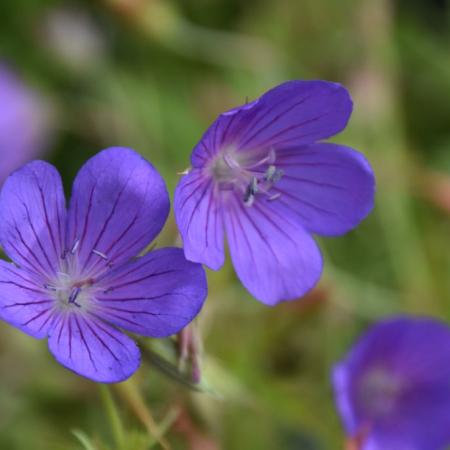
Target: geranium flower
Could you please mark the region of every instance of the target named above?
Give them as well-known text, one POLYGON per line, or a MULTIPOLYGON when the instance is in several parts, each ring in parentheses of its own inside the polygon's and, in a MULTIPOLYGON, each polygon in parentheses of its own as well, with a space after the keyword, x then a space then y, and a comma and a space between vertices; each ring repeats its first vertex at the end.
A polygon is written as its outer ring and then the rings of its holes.
POLYGON ((376 325, 360 339, 343 361, 334 368, 333 381, 337 405, 349 437, 363 437, 360 450, 443 450, 450 442, 450 328, 445 324, 432 319, 399 317, 389 319, 376 325))
POLYGON ((67 212, 61 178, 53 165, 40 161, 29 163, 6 180, 0 196, 0 242, 13 264, 0 260, 0 315, 3 320, 37 338, 48 338, 49 350, 61 364, 79 374, 98 382, 116 382, 128 378, 140 365, 140 353, 134 341, 120 330, 153 337, 164 337, 178 332, 198 314, 206 296, 206 279, 202 267, 186 260, 181 249, 173 248, 158 249, 138 258, 134 258, 154 239, 165 223, 169 210, 169 200, 164 181, 152 165, 129 148, 110 148, 96 155, 83 166, 75 180, 70 204, 67 212))
POLYGON ((322 81, 289 81, 269 91, 257 100, 222 114, 211 126, 194 149, 191 157, 192 169, 180 180, 175 193, 175 214, 184 244, 185 255, 189 260, 202 263, 216 271, 224 264, 224 241, 226 236, 235 270, 242 283, 257 299, 269 305, 297 298, 312 288, 319 280, 322 270, 322 256, 311 234, 330 236, 340 235, 355 227, 372 210, 374 194, 374 176, 369 164, 361 154, 346 146, 320 142, 344 129, 352 111, 352 102, 346 89, 338 84, 322 81))
POLYGON ((13 72, 4 65, 0 63, 0 186, 7 176, 26 162, 34 158, 43 151, 45 142, 48 138, 50 123, 49 111, 38 94, 25 85, 13 72))

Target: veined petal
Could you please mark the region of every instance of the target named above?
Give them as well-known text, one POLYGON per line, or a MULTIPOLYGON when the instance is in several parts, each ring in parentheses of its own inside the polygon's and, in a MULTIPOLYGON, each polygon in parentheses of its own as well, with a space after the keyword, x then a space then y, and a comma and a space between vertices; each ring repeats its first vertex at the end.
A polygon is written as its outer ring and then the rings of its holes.
POLYGON ((104 287, 104 291, 96 295, 94 314, 102 319, 122 328, 142 335, 154 337, 165 337, 176 333, 186 326, 196 317, 204 303, 207 292, 206 278, 203 268, 198 264, 187 261, 181 248, 165 248, 156 250, 109 273, 98 282, 104 287))
POLYGON ((202 167, 221 149, 236 142, 237 136, 240 136, 239 132, 258 112, 257 104, 259 103, 260 99, 232 109, 220 115, 206 131, 199 142, 194 148, 191 157, 191 162, 194 167, 202 167))
POLYGON ((68 230, 67 249, 77 255, 82 272, 91 276, 102 272, 105 268, 120 264, 135 256, 147 246, 157 235, 166 221, 170 206, 168 195, 164 181, 151 164, 131 149, 121 148, 110 148, 99 153, 88 161, 81 169, 74 183, 68 218, 68 230))
POLYGON ((284 83, 270 90, 257 100, 223 114, 215 121, 207 131, 200 142, 194 149, 191 160, 194 167, 201 167, 219 150, 229 146, 233 146, 242 150, 249 150, 263 148, 267 149, 310 144, 334 135, 344 129, 352 112, 352 101, 347 90, 339 84, 320 80, 306 81, 295 80, 284 83))
POLYGON ((12 260, 23 268, 48 279, 58 271, 64 243, 66 214, 64 193, 60 176, 56 169, 51 165, 42 161, 35 161, 26 165, 8 177, 2 189, 0 196, 0 242, 6 253, 12 260))
POLYGON ((232 260, 239 279, 252 295, 265 304, 274 305, 282 301, 295 299, 303 295, 313 287, 319 280, 322 270, 322 258, 318 247, 312 238, 300 225, 293 224, 288 217, 284 217, 263 202, 256 202, 250 207, 245 207, 240 197, 229 199, 228 212, 225 216, 225 226, 232 260))
POLYGON ((112 383, 123 381, 131 376, 138 368, 140 364, 140 351, 133 340, 121 332, 93 317, 75 313, 67 313, 60 315, 50 333, 49 340, 49 349, 58 362, 74 372, 97 382, 112 383))
POLYGON ((322 235, 329 236, 341 235, 356 227, 369 213, 373 207, 375 190, 375 181, 373 172, 368 162, 362 154, 346 146, 326 143, 321 143, 308 146, 281 150, 277 152, 277 168, 283 171, 283 175, 273 188, 274 193, 282 194, 277 201, 273 202, 273 206, 282 210, 286 210, 286 214, 294 215, 308 231, 322 235))
POLYGON ((44 338, 53 322, 54 312, 53 313, 54 300, 50 298, 44 288, 34 276, 26 271, 18 268, 11 264, 0 260, 0 319, 12 325, 30 335, 37 338, 44 338))
POLYGON ((183 241, 186 258, 192 261, 202 263, 214 270, 218 270, 224 264, 224 230, 219 200, 215 196, 215 189, 214 182, 210 179, 204 178, 200 170, 194 169, 183 177, 176 188, 174 200, 174 208, 177 224, 183 241))

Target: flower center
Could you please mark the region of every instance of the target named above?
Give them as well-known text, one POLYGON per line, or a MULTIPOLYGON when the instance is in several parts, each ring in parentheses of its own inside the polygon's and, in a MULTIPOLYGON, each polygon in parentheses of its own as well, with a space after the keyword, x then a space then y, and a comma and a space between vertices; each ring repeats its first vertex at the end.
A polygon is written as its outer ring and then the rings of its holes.
POLYGON ((252 206, 257 198, 265 198, 266 201, 273 201, 279 198, 281 194, 274 186, 283 177, 283 171, 277 168, 275 164, 276 155, 273 148, 266 153, 262 152, 240 152, 233 148, 226 148, 218 154, 209 167, 210 174, 218 187, 220 191, 235 191, 241 197, 244 204, 249 207, 252 206))
POLYGON ((50 284, 46 284, 45 288, 49 291, 56 302, 57 307, 64 311, 69 310, 78 310, 83 311, 87 310, 91 302, 93 291, 93 279, 77 280, 73 279, 70 274, 63 272, 58 272, 57 278, 50 284))
MULTIPOLYGON (((61 256, 59 270, 53 278, 48 280, 44 287, 55 302, 55 307, 63 311, 73 310, 83 312, 91 309, 95 300, 95 293, 102 289, 98 283, 98 276, 106 269, 101 267, 96 270, 96 262, 101 261, 108 261, 108 256, 96 249, 91 250, 92 256, 96 258, 91 260, 87 270, 82 264, 81 266, 78 258, 78 254, 80 247, 80 239, 77 238, 71 246, 63 252, 61 256)), ((112 267, 111 263, 107 263, 107 267, 112 267)))
POLYGON ((391 414, 395 409, 401 396, 404 391, 404 383, 398 377, 384 369, 377 368, 368 372, 362 379, 359 388, 359 396, 361 404, 367 413, 372 417, 384 417, 391 414))

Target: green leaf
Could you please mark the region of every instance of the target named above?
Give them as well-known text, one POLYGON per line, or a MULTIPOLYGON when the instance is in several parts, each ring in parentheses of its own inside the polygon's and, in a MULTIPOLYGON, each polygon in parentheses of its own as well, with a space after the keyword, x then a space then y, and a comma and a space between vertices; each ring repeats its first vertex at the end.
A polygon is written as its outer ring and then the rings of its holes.
POLYGON ((72 430, 71 432, 83 446, 84 450, 98 450, 91 441, 90 439, 83 431, 79 430, 72 430))

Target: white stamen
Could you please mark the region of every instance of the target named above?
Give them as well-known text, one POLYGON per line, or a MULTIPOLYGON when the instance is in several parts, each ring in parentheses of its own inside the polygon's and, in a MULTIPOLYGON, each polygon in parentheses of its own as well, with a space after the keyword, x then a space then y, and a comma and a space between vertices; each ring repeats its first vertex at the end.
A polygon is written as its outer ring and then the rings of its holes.
POLYGON ((281 193, 277 193, 267 198, 267 201, 272 201, 276 200, 281 197, 281 193))
POLYGON ((250 165, 246 165, 246 169, 250 169, 255 168, 263 164, 266 164, 273 165, 275 161, 276 157, 276 155, 274 149, 270 149, 269 153, 263 158, 257 161, 250 165))
POLYGON ((273 165, 275 162, 276 158, 276 154, 274 148, 271 148, 268 155, 267 160, 268 164, 273 165))
POLYGON ((44 288, 51 291, 57 291, 57 288, 48 284, 44 284, 44 288))
POLYGON ((58 275, 63 278, 66 278, 66 280, 70 280, 71 279, 70 275, 64 272, 62 272, 58 271, 57 274, 58 275))
POLYGON ((232 155, 226 152, 223 156, 223 160, 229 168, 235 169, 240 167, 238 162, 232 157, 232 155))
POLYGON ((92 252, 93 253, 101 258, 105 260, 108 260, 108 256, 103 253, 97 250, 93 249, 92 252))
POLYGON ((188 168, 181 172, 177 172, 177 175, 185 175, 189 174, 189 173, 191 169, 191 167, 188 167, 188 168))
POLYGON ((79 248, 80 240, 78 239, 77 238, 73 245, 71 251, 72 254, 75 254, 78 248, 79 248))

